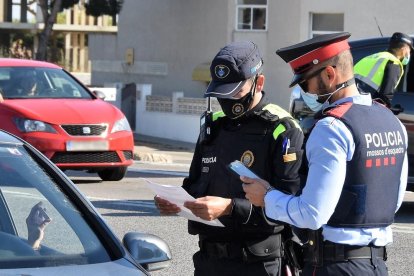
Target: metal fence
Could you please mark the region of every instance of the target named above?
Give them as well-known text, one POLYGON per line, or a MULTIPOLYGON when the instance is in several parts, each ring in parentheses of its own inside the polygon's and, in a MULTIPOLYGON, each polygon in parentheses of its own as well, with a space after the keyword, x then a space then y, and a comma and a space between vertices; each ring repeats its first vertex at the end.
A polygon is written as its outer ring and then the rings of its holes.
MULTIPOLYGON (((198 98, 180 97, 176 99, 176 102, 173 101, 173 97, 164 96, 160 96, 146 95, 146 111, 153 112, 174 112, 180 114, 199 115, 205 111, 207 106, 207 99, 203 98, 198 98)), ((211 98, 212 109, 214 112, 222 109, 219 104, 215 98, 211 98)))

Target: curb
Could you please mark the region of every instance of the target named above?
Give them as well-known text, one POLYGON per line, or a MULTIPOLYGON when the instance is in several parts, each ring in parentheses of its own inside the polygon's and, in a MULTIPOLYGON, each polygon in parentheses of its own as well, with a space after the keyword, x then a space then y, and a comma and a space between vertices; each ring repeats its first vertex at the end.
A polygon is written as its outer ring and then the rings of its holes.
POLYGON ((193 152, 195 149, 196 144, 187 142, 180 141, 169 139, 157 137, 150 136, 134 133, 134 140, 135 146, 146 146, 158 149, 159 150, 166 150, 164 151, 172 150, 189 151, 193 152))
POLYGON ((172 163, 172 156, 164 154, 152 153, 148 153, 140 152, 136 149, 134 149, 133 158, 134 160, 139 161, 146 162, 165 163, 172 163))
POLYGON ((181 163, 184 161, 192 162, 186 157, 182 157, 187 153, 191 153, 191 159, 195 148, 195 144, 179 141, 157 137, 148 136, 134 133, 134 143, 135 145, 133 153, 133 158, 135 161, 139 161, 147 163, 154 163, 171 164, 175 162, 181 163))

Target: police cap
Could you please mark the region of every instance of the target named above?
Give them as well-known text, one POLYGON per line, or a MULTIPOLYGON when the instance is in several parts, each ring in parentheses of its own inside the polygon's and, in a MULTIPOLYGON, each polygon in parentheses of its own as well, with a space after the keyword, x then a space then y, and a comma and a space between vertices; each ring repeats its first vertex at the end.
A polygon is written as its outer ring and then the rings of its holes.
POLYGON ((403 33, 399 32, 395 32, 390 39, 390 43, 406 43, 412 49, 414 49, 413 44, 413 39, 409 36, 403 33))
POLYGON ((242 41, 240 42, 234 42, 226 46, 219 51, 212 61, 210 68, 210 72, 212 79, 204 95, 206 97, 230 98, 238 93, 247 80, 258 74, 262 71, 263 61, 262 57, 256 44, 249 41, 242 41))
POLYGON ((342 52, 349 49, 350 47, 347 40, 350 36, 351 33, 345 32, 321 35, 320 35, 306 41, 287 47, 279 49, 276 52, 281 58, 291 66, 294 76, 291 82, 290 87, 291 87, 301 82, 304 78, 307 72, 311 70, 314 66, 337 55, 342 52))

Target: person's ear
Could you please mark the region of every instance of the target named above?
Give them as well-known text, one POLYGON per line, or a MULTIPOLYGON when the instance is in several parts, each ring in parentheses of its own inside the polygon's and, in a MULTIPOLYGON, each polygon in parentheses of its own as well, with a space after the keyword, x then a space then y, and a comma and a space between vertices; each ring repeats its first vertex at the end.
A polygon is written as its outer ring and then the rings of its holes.
POLYGON ((260 92, 262 91, 264 86, 265 78, 263 74, 259 74, 261 75, 258 75, 256 83, 256 92, 260 92))
POLYGON ((329 84, 330 87, 333 84, 336 77, 336 72, 334 68, 335 67, 329 66, 328 65, 324 71, 325 71, 324 77, 325 75, 326 80, 329 84))

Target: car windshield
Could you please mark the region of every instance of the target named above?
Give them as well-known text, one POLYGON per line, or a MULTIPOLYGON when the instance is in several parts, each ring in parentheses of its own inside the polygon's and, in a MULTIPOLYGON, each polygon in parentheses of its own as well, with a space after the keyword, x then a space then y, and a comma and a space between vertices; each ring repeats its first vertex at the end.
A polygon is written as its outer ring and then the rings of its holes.
POLYGON ((43 167, 42 163, 35 160, 24 147, 10 144, 11 145, 0 145, 0 268, 41 267, 100 263, 110 261, 110 257, 102 243, 84 218, 82 213, 75 206, 73 202, 60 188, 55 181, 56 177, 51 177, 43 167))
POLYGON ((78 98, 92 99, 92 95, 81 85, 62 69, 37 67, 0 67, 0 92, 4 99, 25 98, 78 98))

